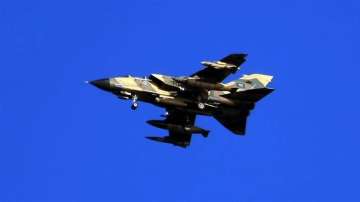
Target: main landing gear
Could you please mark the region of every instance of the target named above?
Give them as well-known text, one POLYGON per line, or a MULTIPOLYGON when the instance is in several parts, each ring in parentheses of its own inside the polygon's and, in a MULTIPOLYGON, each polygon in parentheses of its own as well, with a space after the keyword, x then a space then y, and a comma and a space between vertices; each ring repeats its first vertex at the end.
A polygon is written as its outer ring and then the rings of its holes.
POLYGON ((198 109, 203 110, 205 109, 205 103, 207 102, 209 95, 208 96, 209 92, 207 91, 201 91, 199 95, 197 97, 197 105, 198 109))
POLYGON ((198 103, 198 108, 202 110, 205 108, 205 104, 201 102, 198 103))

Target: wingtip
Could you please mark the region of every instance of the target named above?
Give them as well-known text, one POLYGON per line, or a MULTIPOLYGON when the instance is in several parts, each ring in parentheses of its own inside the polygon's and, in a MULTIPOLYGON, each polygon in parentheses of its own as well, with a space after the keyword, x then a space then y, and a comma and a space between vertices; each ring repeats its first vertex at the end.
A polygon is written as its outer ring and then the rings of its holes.
POLYGON ((243 52, 238 52, 240 53, 234 53, 230 55, 232 55, 245 58, 249 55, 248 54, 243 52))

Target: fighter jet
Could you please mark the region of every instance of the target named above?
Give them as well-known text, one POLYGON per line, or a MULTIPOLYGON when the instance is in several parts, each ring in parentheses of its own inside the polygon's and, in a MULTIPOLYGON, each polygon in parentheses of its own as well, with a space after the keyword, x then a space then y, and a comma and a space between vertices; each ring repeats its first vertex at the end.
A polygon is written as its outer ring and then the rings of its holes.
POLYGON ((131 109, 135 110, 139 107, 138 101, 146 102, 165 109, 164 119, 160 120, 150 120, 146 122, 155 127, 168 130, 168 136, 162 137, 147 137, 148 139, 164 143, 169 143, 184 148, 190 145, 191 138, 193 134, 199 134, 206 138, 210 131, 195 125, 196 115, 212 116, 233 133, 239 135, 245 135, 246 123, 250 111, 254 109, 255 103, 267 95, 271 93, 274 89, 266 87, 272 81, 273 76, 261 74, 256 74, 244 75, 238 79, 227 83, 222 83, 226 77, 237 72, 242 64, 246 61, 246 54, 241 53, 239 54, 231 54, 218 61, 205 61, 201 62, 203 66, 201 70, 189 76, 169 76, 158 74, 153 74, 144 78, 128 76, 121 76, 90 81, 91 84, 120 98, 132 101, 131 109))

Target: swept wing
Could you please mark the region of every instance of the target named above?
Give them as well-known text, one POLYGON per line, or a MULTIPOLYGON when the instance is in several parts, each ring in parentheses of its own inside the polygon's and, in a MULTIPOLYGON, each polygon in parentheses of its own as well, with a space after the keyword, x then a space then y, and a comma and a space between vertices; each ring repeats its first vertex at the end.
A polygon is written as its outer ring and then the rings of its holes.
POLYGON ((218 61, 214 62, 203 61, 202 63, 205 67, 201 70, 191 75, 191 77, 198 78, 203 81, 208 82, 215 83, 219 83, 223 81, 229 74, 234 73, 238 70, 239 66, 246 61, 246 54, 240 53, 242 54, 231 54, 218 61))

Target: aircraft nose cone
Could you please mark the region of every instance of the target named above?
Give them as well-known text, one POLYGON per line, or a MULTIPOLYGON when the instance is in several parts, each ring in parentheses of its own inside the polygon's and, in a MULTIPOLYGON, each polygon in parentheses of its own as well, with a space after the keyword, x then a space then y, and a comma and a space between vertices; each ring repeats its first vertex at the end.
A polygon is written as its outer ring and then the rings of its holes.
POLYGON ((112 87, 110 83, 110 80, 108 79, 100 79, 98 80, 90 81, 90 85, 91 84, 103 90, 110 91, 112 87))

